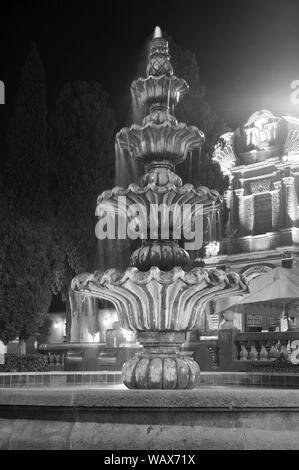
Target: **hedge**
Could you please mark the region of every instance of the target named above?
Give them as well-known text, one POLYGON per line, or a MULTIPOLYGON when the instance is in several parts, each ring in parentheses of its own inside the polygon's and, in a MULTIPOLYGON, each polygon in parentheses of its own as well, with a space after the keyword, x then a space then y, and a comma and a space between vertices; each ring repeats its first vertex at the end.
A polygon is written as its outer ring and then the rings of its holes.
POLYGON ((44 372, 49 370, 49 368, 46 356, 40 354, 26 355, 19 356, 14 354, 5 354, 5 364, 0 365, 0 372, 44 372))

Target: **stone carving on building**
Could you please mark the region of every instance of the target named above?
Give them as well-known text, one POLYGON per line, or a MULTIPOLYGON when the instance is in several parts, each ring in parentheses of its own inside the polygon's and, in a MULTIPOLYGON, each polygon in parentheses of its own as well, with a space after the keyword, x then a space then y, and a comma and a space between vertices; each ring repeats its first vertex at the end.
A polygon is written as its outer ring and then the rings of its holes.
POLYGON ((252 115, 244 126, 244 130, 246 137, 246 146, 254 148, 260 150, 264 149, 274 144, 277 139, 277 135, 278 125, 280 118, 275 117, 270 111, 262 110, 258 111, 252 115))
POLYGON ((224 174, 229 175, 230 185, 223 198, 223 204, 228 215, 223 237, 220 243, 218 257, 226 253, 237 253, 276 249, 280 247, 298 244, 296 228, 299 224, 299 119, 288 116, 279 117, 266 110, 261 110, 253 114, 242 128, 222 135, 214 150, 213 159, 219 163, 224 174))
POLYGON ((293 154, 297 155, 297 160, 299 156, 299 119, 289 116, 283 116, 283 118, 287 124, 287 136, 284 145, 284 151, 286 154, 286 159, 284 160, 289 160, 291 156, 295 156, 291 154, 293 154))
POLYGON ((270 192, 272 184, 271 179, 267 178, 266 179, 262 179, 250 181, 248 182, 248 186, 251 194, 259 193, 270 192))
POLYGON ((233 144, 234 134, 233 132, 229 132, 221 136, 215 147, 214 154, 214 160, 218 162, 220 166, 223 173, 227 175, 231 174, 230 169, 235 165, 236 161, 236 156, 234 150, 233 144))

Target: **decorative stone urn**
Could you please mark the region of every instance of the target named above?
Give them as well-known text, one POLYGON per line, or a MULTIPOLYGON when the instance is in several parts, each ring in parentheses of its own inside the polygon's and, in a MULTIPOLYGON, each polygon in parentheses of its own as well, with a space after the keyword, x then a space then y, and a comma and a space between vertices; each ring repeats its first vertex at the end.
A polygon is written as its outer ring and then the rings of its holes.
POLYGON ((198 321, 198 316, 208 301, 224 295, 233 296, 246 287, 241 278, 235 273, 226 273, 221 270, 208 270, 204 268, 194 268, 187 273, 181 267, 176 267, 169 271, 162 271, 157 267, 152 267, 146 272, 142 272, 135 268, 128 268, 123 274, 114 269, 102 273, 84 274, 78 275, 72 282, 72 290, 82 295, 102 298, 111 301, 115 306, 123 328, 136 332, 138 340, 143 345, 143 351, 125 363, 122 370, 123 381, 128 388, 156 388, 177 389, 192 388, 196 385, 199 375, 199 368, 196 362, 189 356, 180 352, 180 348, 186 337, 186 332, 195 328, 198 321))
MULTIPOLYGON (((106 218, 116 214, 125 224, 127 229, 132 222, 138 228, 141 241, 140 245, 131 255, 131 266, 124 273, 113 269, 103 272, 88 273, 77 276, 72 283, 72 292, 79 296, 95 297, 108 300, 114 304, 122 327, 135 332, 142 349, 136 356, 124 364, 122 371, 123 382, 128 388, 147 389, 191 389, 198 383, 199 367, 192 357, 180 350, 187 332, 195 328, 207 302, 219 296, 236 294, 247 287, 236 273, 226 273, 220 270, 209 270, 198 267, 188 271, 189 255, 186 249, 184 230, 188 224, 199 231, 195 222, 200 216, 203 222, 199 230, 207 234, 206 227, 210 227, 210 218, 221 210, 221 199, 218 193, 205 187, 194 188, 191 184, 183 184, 181 178, 175 174, 175 165, 184 161, 188 153, 203 143, 205 135, 195 127, 178 122, 173 114, 175 105, 189 91, 186 82, 174 76, 166 40, 162 38, 160 29, 156 28, 150 47, 146 78, 140 78, 132 84, 131 90, 135 100, 144 106, 145 116, 141 125, 134 124, 129 128, 122 129, 116 136, 117 144, 145 165, 145 172, 140 181, 140 185, 132 184, 127 188, 117 187, 98 196, 96 212, 100 223, 106 218), (156 207, 174 207, 170 221, 163 212, 150 217, 156 207), (165 226, 169 230, 165 237, 165 226), (188 205, 190 212, 184 210, 188 205), (153 230, 153 218, 156 224, 153 230)), ((209 233, 209 239, 203 242, 215 242, 217 235, 209 233)))
POLYGON ((234 313, 232 310, 228 310, 224 312, 223 313, 223 317, 225 321, 225 322, 221 327, 221 329, 227 329, 231 330, 232 329, 236 329, 236 327, 234 325, 234 313))

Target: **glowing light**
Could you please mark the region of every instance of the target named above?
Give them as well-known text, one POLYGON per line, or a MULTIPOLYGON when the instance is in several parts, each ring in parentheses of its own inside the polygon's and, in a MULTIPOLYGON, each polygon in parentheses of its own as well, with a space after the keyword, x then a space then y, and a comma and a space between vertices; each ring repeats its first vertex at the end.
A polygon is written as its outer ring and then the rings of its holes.
POLYGON ((92 335, 92 341, 93 343, 97 343, 100 342, 100 334, 98 331, 96 334, 92 335))
POLYGON ((133 341, 133 333, 130 331, 124 328, 122 328, 122 332, 124 337, 126 341, 131 342, 129 341, 133 341))
POLYGON ((109 318, 104 318, 103 323, 104 326, 108 326, 111 325, 111 320, 107 319, 109 318))
POLYGON ((108 329, 112 328, 112 323, 117 320, 117 315, 115 310, 114 309, 110 309, 106 308, 108 309, 100 309, 99 312, 99 321, 103 328, 108 329))
POLYGON ((214 241, 207 244, 205 248, 205 252, 207 257, 212 256, 217 256, 217 255, 219 252, 220 245, 218 241, 214 241))
POLYGON ((162 36, 161 28, 158 26, 156 26, 154 32, 154 36, 152 37, 157 38, 161 38, 162 36))

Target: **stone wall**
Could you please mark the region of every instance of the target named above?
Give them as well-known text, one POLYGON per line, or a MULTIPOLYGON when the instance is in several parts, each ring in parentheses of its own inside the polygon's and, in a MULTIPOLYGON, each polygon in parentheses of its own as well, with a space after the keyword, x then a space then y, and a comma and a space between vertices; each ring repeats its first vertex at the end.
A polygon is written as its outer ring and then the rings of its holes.
POLYGON ((190 391, 143 391, 102 389, 60 390, 0 390, 0 449, 122 449, 162 450, 167 449, 229 450, 246 449, 299 449, 299 398, 297 390, 249 389, 222 387, 218 389, 204 388, 190 391))

